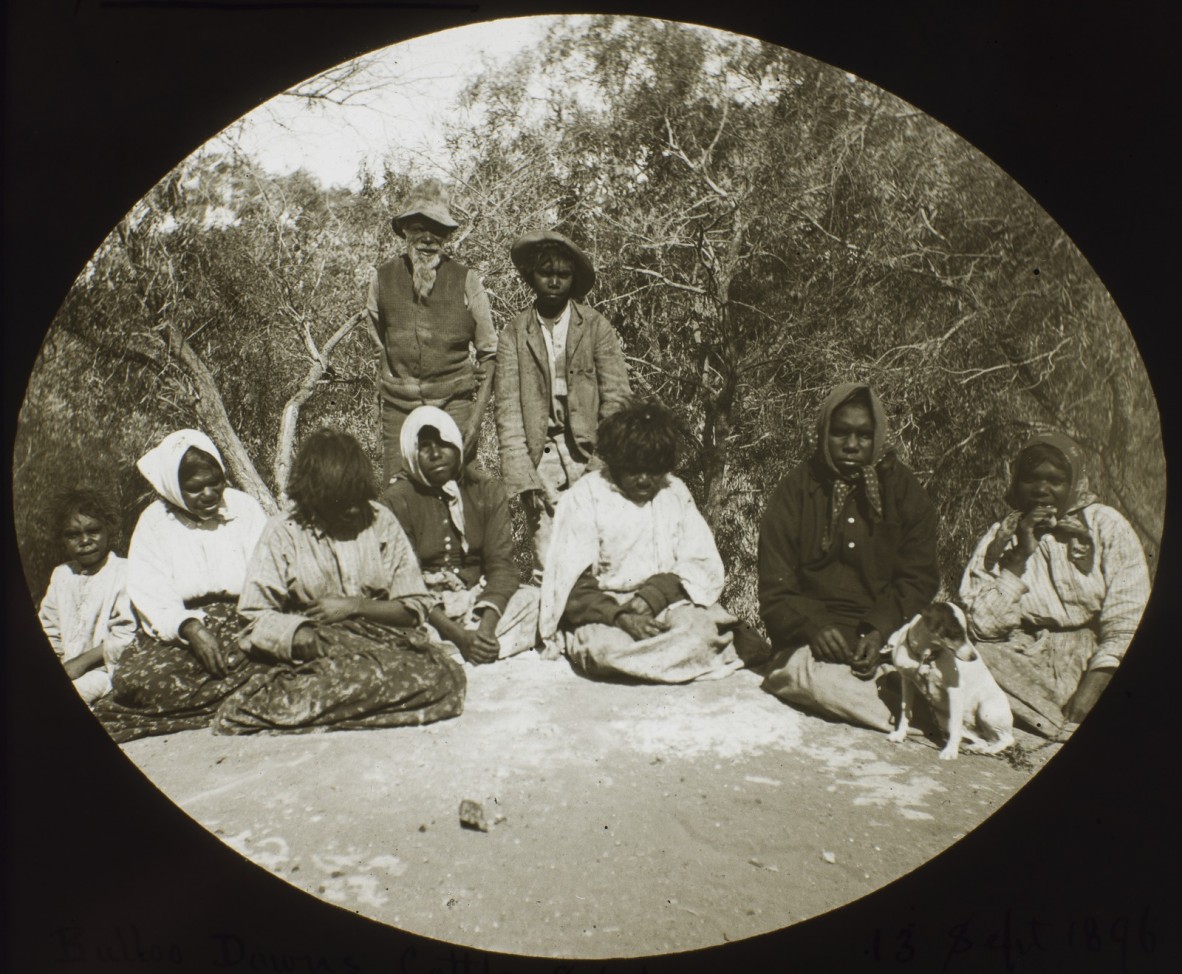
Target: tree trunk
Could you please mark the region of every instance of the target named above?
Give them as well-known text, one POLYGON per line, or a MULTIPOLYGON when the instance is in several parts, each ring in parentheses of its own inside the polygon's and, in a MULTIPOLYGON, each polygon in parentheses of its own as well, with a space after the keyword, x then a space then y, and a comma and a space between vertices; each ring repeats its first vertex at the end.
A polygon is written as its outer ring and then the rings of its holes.
POLYGON ((218 445, 232 480, 244 491, 258 501, 267 513, 274 514, 279 510, 275 498, 261 478, 231 423, 218 387, 211 373, 201 358, 189 344, 177 326, 169 320, 166 324, 170 344, 175 351, 176 359, 193 382, 196 389, 196 410, 204 430, 218 445))
POLYGON ((362 310, 337 329, 325 344, 323 352, 317 350, 311 338, 310 331, 305 331, 305 343, 311 358, 310 366, 298 389, 285 405, 281 418, 273 474, 282 502, 287 500, 286 488, 288 484, 300 411, 315 390, 316 385, 326 373, 330 357, 335 347, 358 323, 367 318, 367 313, 362 310))
POLYGON ((718 396, 711 402, 706 402, 703 435, 705 454, 703 466, 706 498, 703 511, 703 515, 712 530, 717 530, 724 505, 729 495, 726 478, 729 455, 729 440, 733 416, 736 382, 733 374, 728 374, 718 396))

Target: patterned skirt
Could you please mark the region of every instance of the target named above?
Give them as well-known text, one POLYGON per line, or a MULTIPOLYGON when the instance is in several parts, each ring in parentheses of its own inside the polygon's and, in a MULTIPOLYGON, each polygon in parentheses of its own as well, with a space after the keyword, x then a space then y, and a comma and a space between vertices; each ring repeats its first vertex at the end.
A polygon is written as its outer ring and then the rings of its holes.
MULTIPOLYGON (((113 678, 113 692, 95 705, 95 713, 116 742, 212 726, 215 733, 294 732, 423 724, 461 714, 466 687, 463 669, 440 648, 418 633, 360 620, 316 626, 323 657, 294 665, 267 663, 247 658, 221 679, 208 673, 188 647, 159 642, 142 633, 122 657, 113 678)), ((225 647, 236 646, 241 623, 233 601, 206 606, 206 626, 225 647)))
POLYGON ((1008 698, 1014 718, 1019 726, 1050 739, 1061 738, 1070 727, 1061 709, 1076 690, 1099 641, 1091 628, 1071 630, 1026 632, 1019 629, 1002 641, 994 642, 979 641, 975 643, 977 651, 1008 698))

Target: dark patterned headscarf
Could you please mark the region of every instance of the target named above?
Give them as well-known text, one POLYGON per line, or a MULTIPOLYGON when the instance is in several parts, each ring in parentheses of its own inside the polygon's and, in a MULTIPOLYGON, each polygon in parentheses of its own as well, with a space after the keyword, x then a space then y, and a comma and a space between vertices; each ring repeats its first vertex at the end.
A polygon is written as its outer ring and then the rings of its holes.
POLYGON ((985 568, 992 570, 1016 533, 1018 524, 1026 511, 1018 508, 1018 480, 1028 453, 1035 448, 1052 453, 1058 466, 1066 472, 1069 484, 1065 500, 1056 513, 1055 525, 1048 531, 1068 546, 1069 559, 1086 575, 1094 566, 1094 540, 1084 512, 1086 507, 1098 501, 1090 489, 1085 468, 1083 451, 1075 441, 1061 433, 1051 432, 1036 435, 1026 442, 1013 463, 1011 481, 1005 499, 1010 509, 985 553, 985 568))
POLYGON ((877 466, 893 451, 888 443, 886 414, 879 399, 870 386, 863 383, 842 383, 833 389, 821 405, 817 425, 817 449, 826 469, 832 476, 829 518, 822 540, 822 550, 828 552, 836 535, 838 522, 847 498, 858 486, 862 486, 873 516, 881 520, 883 512, 877 466), (854 399, 867 401, 875 424, 875 429, 870 463, 860 468, 852 475, 842 474, 835 464, 829 450, 828 433, 832 417, 839 407, 854 399))

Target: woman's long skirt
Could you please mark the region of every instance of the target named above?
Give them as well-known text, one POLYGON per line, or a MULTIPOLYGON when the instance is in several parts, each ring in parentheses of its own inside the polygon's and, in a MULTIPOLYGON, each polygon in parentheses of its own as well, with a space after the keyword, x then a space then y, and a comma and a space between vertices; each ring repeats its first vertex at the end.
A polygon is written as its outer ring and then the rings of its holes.
MULTIPOLYGON (((116 742, 212 726, 216 733, 285 732, 424 724, 460 714, 467 684, 461 667, 442 649, 415 632, 360 620, 316 627, 323 657, 290 666, 246 659, 222 678, 210 675, 188 647, 162 643, 141 634, 123 655, 113 677, 113 692, 95 705, 95 713, 116 742)), ((225 647, 236 647, 241 624, 233 603, 217 603, 206 608, 206 625, 225 647)))
MULTIPOLYGON (((161 642, 141 631, 120 658, 112 678, 112 692, 94 705, 94 712, 111 736, 118 742, 209 726, 218 708, 226 698, 253 676, 266 671, 265 664, 238 657, 241 662, 222 679, 208 673, 191 649, 184 645, 161 642)), ((237 634, 242 625, 237 615, 235 600, 204 605, 206 628, 215 635, 225 650, 237 649, 237 634)))
POLYGON ((1061 709, 1075 691, 1097 646, 1096 636, 1090 628, 1073 630, 1028 632, 1018 631, 1003 641, 974 643, 977 650, 1008 699, 1015 719, 1019 726, 1048 738, 1060 737, 1069 728, 1061 709))
POLYGON ((251 677, 219 706, 213 722, 214 733, 301 732, 324 729, 355 729, 420 725, 457 716, 462 712, 467 682, 462 668, 444 649, 416 631, 390 627, 363 620, 316 626, 322 657, 293 665, 277 665, 251 677))

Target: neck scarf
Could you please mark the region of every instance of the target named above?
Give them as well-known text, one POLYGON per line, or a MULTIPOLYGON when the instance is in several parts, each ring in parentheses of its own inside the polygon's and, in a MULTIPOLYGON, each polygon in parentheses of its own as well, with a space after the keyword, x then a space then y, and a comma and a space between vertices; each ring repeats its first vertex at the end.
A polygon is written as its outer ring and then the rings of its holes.
POLYGON ((137 462, 137 468, 161 498, 175 507, 196 517, 185 502, 179 484, 179 468, 182 459, 189 449, 195 448, 213 457, 225 477, 225 465, 217 448, 207 435, 195 429, 182 429, 169 434, 154 448, 143 455, 137 462))
POLYGON ((467 555, 469 548, 466 533, 463 505, 459 484, 455 476, 439 488, 428 482, 421 469, 418 454, 420 432, 428 426, 437 430, 442 441, 455 447, 460 453, 459 466, 462 470, 463 456, 463 443, 461 433, 453 418, 443 410, 432 406, 419 406, 408 415, 403 425, 400 436, 400 445, 405 472, 416 482, 432 490, 441 492, 448 505, 449 516, 461 539, 462 550, 467 555))
POLYGON ((985 554, 985 568, 992 571, 1016 534, 1018 525, 1026 512, 1017 508, 1018 485, 1017 481, 1023 455, 1034 446, 1043 445, 1051 447, 1060 454, 1067 468, 1069 484, 1065 500, 1056 513, 1056 524, 1042 534, 1049 533, 1068 546, 1068 559, 1084 574, 1091 573, 1095 562, 1095 543, 1083 509, 1097 501, 1097 497, 1090 489, 1085 469, 1083 451, 1075 441, 1060 433, 1051 432, 1035 435, 1023 446, 1014 463, 1010 486, 1005 498, 1011 509, 1003 519, 994 539, 987 548, 985 554))
POLYGON ((829 518, 822 539, 822 551, 829 552, 837 532, 839 520, 847 498, 861 484, 871 510, 871 518, 880 519, 884 516, 877 467, 893 450, 888 444, 886 415, 879 399, 872 389, 864 383, 843 383, 834 388, 821 405, 817 426, 818 453, 832 479, 829 518), (870 462, 851 475, 845 475, 839 472, 829 452, 828 434, 832 415, 839 407, 864 390, 867 395, 875 428, 870 462))

